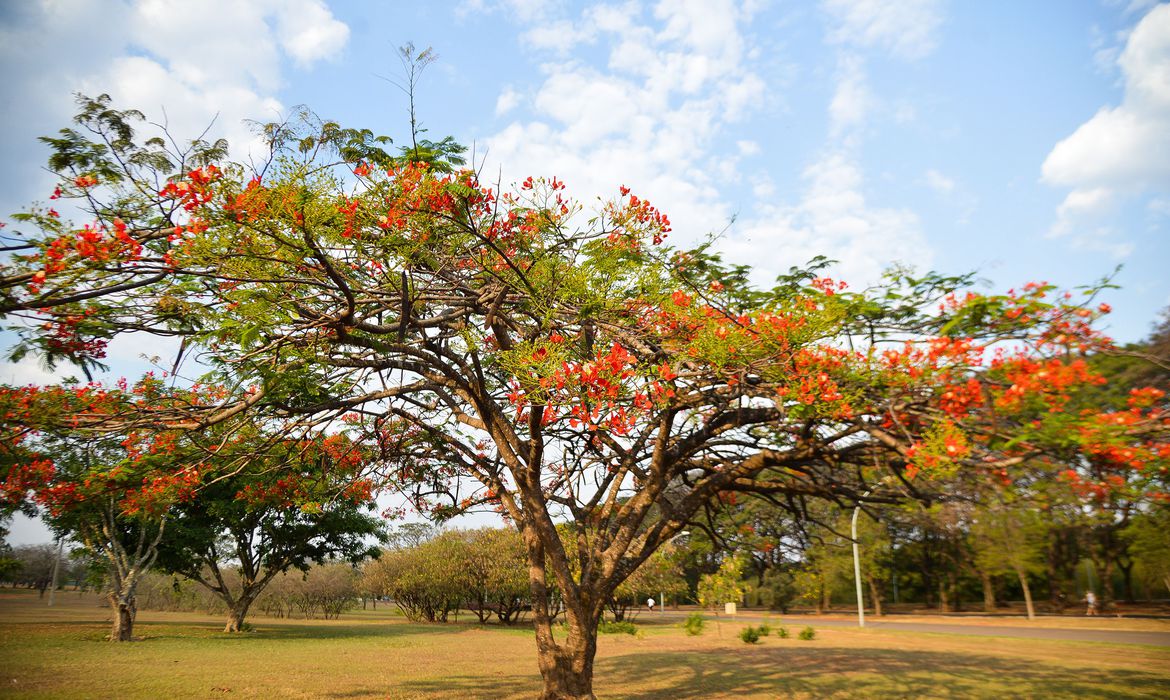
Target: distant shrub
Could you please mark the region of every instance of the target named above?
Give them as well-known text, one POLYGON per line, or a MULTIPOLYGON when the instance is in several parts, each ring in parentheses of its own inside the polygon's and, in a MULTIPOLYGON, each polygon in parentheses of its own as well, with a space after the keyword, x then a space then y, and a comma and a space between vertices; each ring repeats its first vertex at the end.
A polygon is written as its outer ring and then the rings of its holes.
POLYGON ((786 639, 790 637, 788 630, 783 626, 776 628, 777 636, 782 639, 786 639))
POLYGON ((811 626, 807 626, 799 632, 799 639, 804 640, 813 640, 816 635, 815 630, 811 626))
POLYGON ((693 612, 685 620, 683 624, 686 632, 689 636, 697 636, 703 633, 705 621, 702 615, 697 612, 693 612))
POLYGON ((605 634, 618 634, 622 633, 631 635, 635 635, 638 631, 637 627, 633 623, 626 621, 615 622, 603 621, 598 626, 598 632, 605 634))
POLYGON ((759 634, 764 637, 769 636, 772 631, 772 627, 766 623, 760 625, 756 628, 759 634))
POLYGON ((760 638, 760 634, 757 628, 749 626, 740 631, 739 638, 744 642, 750 644, 758 643, 760 638))

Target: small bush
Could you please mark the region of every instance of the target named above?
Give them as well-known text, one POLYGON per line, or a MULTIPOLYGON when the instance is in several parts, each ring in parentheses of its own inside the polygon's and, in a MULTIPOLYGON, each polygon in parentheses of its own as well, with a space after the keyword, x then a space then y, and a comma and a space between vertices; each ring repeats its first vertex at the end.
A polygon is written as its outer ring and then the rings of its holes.
POLYGON ((739 634, 740 639, 744 642, 750 644, 754 644, 759 642, 760 636, 759 631, 754 627, 748 627, 743 629, 739 634))
POLYGON ((814 629, 810 626, 807 626, 799 632, 799 639, 804 640, 811 640, 815 639, 816 634, 814 629))
POLYGON ((778 637, 782 639, 786 639, 790 637, 788 630, 783 626, 777 628, 776 632, 778 637))
POLYGON ((772 631, 772 627, 765 622, 756 628, 759 635, 764 637, 769 636, 772 631))
POLYGON ((690 636, 697 636, 703 633, 705 621, 701 613, 696 612, 690 614, 683 623, 686 633, 690 636))
POLYGON ((622 633, 631 635, 635 635, 638 631, 637 626, 628 621, 614 622, 603 621, 599 624, 598 631, 603 634, 617 634, 622 633))

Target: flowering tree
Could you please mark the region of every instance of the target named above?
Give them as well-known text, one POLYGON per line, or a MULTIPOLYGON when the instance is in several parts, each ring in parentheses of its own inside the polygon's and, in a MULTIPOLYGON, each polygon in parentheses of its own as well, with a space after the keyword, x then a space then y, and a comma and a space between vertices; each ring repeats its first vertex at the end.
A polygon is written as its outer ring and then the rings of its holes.
POLYGON ((78 414, 99 414, 118 406, 126 407, 159 398, 156 382, 145 381, 130 391, 124 386, 110 391, 94 387, 0 388, 0 411, 6 418, 0 429, 0 450, 9 466, 3 493, 6 504, 20 504, 28 499, 44 508, 49 525, 61 535, 70 535, 107 563, 107 593, 113 618, 110 641, 129 641, 132 637, 138 583, 155 561, 171 504, 191 498, 201 479, 200 467, 174 458, 171 451, 182 432, 171 430, 142 430, 128 434, 117 431, 42 430, 41 424, 70 424, 78 414))
POLYGON ((251 605, 277 575, 294 568, 306 573, 312 564, 322 565, 327 560, 347 560, 354 564, 379 551, 366 540, 385 541, 383 520, 368 511, 375 509, 369 480, 355 477, 359 452, 334 436, 315 441, 283 441, 257 446, 264 436, 238 429, 233 436, 217 444, 216 461, 232 462, 232 452, 245 452, 246 464, 237 470, 225 470, 200 488, 196 496, 170 508, 171 527, 161 541, 156 566, 198 582, 223 600, 229 612, 224 632, 240 632, 251 605))
POLYGON ((79 229, 38 208, 24 217, 15 255, 0 279, 0 310, 27 320, 19 348, 87 365, 99 361, 104 341, 128 330, 182 337, 184 352, 237 373, 240 387, 220 399, 162 411, 119 410, 117 422, 194 429, 246 412, 292 430, 331 425, 368 449, 370 469, 412 494, 416 508, 443 517, 486 505, 513 522, 524 540, 545 697, 591 698, 597 622, 618 586, 710 500, 734 491, 761 492, 793 505, 813 496, 852 501, 881 482, 871 501, 918 493, 916 477, 963 472, 982 479, 1011 479, 1014 468, 1077 441, 1107 450, 1124 442, 1153 463, 1165 463, 1165 449, 1146 436, 1164 420, 1156 405, 1125 417, 1060 413, 1070 390, 1095 379, 1080 357, 1108 343, 1091 325, 1105 311, 1037 284, 1003 296, 958 292, 969 279, 893 274, 881 288, 855 293, 811 270, 794 270, 767 291, 746 285, 747 269, 726 267, 706 250, 676 251, 664 245, 672 225, 665 215, 624 186, 591 214, 572 200, 559 179, 530 178, 503 192, 468 171, 446 172, 441 152, 424 162, 389 156, 372 134, 322 123, 269 127, 275 158, 257 172, 213 160, 217 150, 202 143, 183 153, 167 153, 162 141, 135 141, 135 113, 114 111, 103 98, 83 102, 77 129, 51 141, 61 196, 80 206, 93 221, 79 229), (548 603, 563 595, 568 632, 555 638, 548 603), (567 544, 557 533, 558 518, 575 523, 567 544))

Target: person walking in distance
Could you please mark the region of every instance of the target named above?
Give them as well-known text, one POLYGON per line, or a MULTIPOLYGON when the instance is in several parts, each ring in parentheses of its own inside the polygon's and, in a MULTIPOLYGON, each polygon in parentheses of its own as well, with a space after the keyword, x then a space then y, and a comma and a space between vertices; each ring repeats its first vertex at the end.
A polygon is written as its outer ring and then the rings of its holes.
POLYGON ((1087 605, 1086 614, 1088 616, 1096 616, 1098 612, 1098 602, 1095 594, 1091 589, 1086 593, 1085 600, 1087 605))

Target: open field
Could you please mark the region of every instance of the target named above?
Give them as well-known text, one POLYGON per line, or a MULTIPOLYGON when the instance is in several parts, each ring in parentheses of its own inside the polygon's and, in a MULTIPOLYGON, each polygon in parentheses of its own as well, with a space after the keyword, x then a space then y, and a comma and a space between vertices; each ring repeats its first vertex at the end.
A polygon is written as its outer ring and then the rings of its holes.
MULTIPOLYGON (((30 591, 0 590, 0 697, 27 698, 202 698, 528 698, 540 689, 531 631, 469 624, 429 626, 406 623, 390 609, 352 612, 335 621, 252 619, 259 631, 232 636, 221 633, 221 619, 186 613, 141 612, 136 631, 142 642, 118 645, 103 641, 109 613, 92 596, 58 595, 58 605, 49 609, 30 591)), ((601 637, 595 691, 606 698, 945 697, 1164 697, 1170 694, 1170 647, 981 637, 821 627, 814 642, 767 637, 757 646, 746 646, 735 637, 743 622, 712 623, 701 637, 687 637, 677 626, 642 615, 642 638, 621 635, 601 637)), ((807 623, 817 626, 816 617, 786 620, 790 632, 807 623)), ((1126 621, 1103 619, 1090 621, 1101 628, 1126 621)), ((1143 629, 1166 628, 1163 621, 1144 621, 1143 629)))

